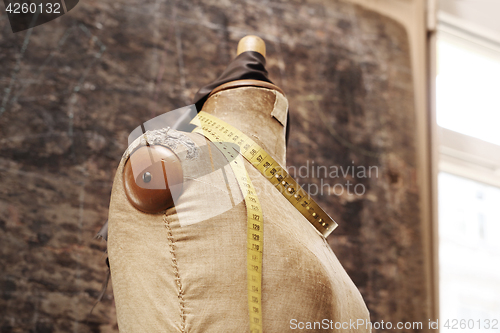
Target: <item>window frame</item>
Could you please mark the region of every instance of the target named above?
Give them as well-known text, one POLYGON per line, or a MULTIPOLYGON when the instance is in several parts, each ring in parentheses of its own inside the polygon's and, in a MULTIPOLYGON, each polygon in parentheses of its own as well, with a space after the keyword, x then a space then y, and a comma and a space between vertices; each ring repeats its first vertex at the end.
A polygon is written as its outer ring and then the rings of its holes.
POLYGON ((440 310, 440 284, 439 273, 440 269, 439 254, 439 226, 437 194, 439 190, 437 180, 439 172, 443 172, 488 185, 500 188, 500 145, 492 143, 442 127, 437 124, 436 95, 437 59, 437 44, 441 38, 453 42, 474 48, 480 54, 500 59, 500 37, 490 31, 477 26, 470 22, 450 15, 443 12, 438 12, 436 29, 431 36, 430 61, 430 97, 431 131, 433 137, 431 149, 432 153, 432 187, 435 194, 433 200, 434 205, 433 213, 435 224, 432 228, 435 232, 433 240, 434 244, 437 281, 437 306, 440 310))
MULTIPOLYGON (((500 187, 500 146, 477 138, 453 131, 437 125, 438 156, 438 172, 445 172, 494 186, 500 187)), ((452 16, 443 12, 438 12, 437 35, 437 42, 441 39, 468 46, 474 48, 478 53, 500 59, 500 39, 489 31, 464 20, 452 16)), ((435 61, 437 66, 437 55, 435 61)))

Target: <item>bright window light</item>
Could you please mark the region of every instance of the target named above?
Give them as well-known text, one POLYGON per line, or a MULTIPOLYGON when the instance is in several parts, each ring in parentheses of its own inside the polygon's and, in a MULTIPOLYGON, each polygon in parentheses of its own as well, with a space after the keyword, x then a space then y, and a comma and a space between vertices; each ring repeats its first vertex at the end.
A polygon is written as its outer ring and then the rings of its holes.
POLYGON ((442 127, 500 145, 500 57, 490 56, 480 53, 472 47, 468 47, 466 43, 461 43, 441 37, 438 42, 438 68, 436 100, 437 116, 438 125, 442 127))
POLYGON ((461 332, 500 332, 500 210, 498 209, 500 200, 500 188, 490 186, 468 179, 441 172, 438 179, 439 193, 439 222, 440 264, 440 321, 441 332, 456 332, 462 319, 470 326, 461 332), (457 319, 459 324, 453 329, 453 319, 457 319), (487 323, 493 324, 496 319, 497 325, 488 327, 487 323), (447 319, 450 325, 445 327, 447 319))
POLYGON ((459 144, 450 147, 444 139, 440 144, 440 172, 438 178, 440 304, 440 323, 441 333, 461 332, 500 332, 500 188, 486 184, 496 184, 492 178, 499 174, 498 156, 489 156, 499 153, 489 144, 481 143, 469 137, 474 137, 500 146, 500 53, 493 48, 480 45, 478 40, 464 38, 450 31, 441 31, 438 40, 436 96, 437 120, 439 126, 458 133, 459 144), (446 172, 461 170, 461 177, 446 172), (477 173, 481 173, 481 182, 476 181, 477 173))

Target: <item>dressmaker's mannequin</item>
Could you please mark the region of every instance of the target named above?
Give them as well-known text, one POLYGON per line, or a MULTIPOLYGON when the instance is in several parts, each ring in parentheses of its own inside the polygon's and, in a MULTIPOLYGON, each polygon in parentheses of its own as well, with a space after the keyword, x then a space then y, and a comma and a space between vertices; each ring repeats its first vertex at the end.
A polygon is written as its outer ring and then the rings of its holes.
MULTIPOLYGON (((108 248, 120 332, 249 332, 249 322, 247 296, 247 219, 247 210, 233 173, 222 154, 200 134, 171 132, 146 133, 149 141, 168 147, 173 152, 164 165, 181 178, 169 177, 168 182, 174 197, 174 206, 156 213, 144 213, 128 199, 127 179, 122 176, 133 157, 141 155, 137 148, 130 159, 126 153, 117 170, 110 204, 108 248)), ((308 322, 321 322, 308 331, 330 332, 366 332, 365 326, 353 328, 349 323, 369 320, 368 312, 361 296, 324 239, 308 221, 261 175, 248 163, 244 163, 259 196, 264 216, 264 238, 262 294, 263 332, 290 332, 308 322)), ((252 138, 284 166, 285 162, 285 131, 288 103, 279 89, 268 82, 243 81, 229 83, 213 92, 203 104, 203 110, 233 125, 252 138)), ((139 172, 140 179, 150 179, 139 172)))

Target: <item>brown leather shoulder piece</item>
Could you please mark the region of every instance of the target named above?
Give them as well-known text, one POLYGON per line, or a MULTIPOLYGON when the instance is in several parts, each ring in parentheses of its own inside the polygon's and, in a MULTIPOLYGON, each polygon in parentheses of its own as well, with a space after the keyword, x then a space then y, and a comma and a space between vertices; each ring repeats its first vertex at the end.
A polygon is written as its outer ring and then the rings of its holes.
POLYGON ((183 183, 183 173, 181 163, 177 155, 165 146, 145 146, 138 149, 131 154, 124 167, 123 176, 124 189, 128 199, 135 208, 146 213, 157 213, 173 206, 176 198, 181 194, 182 188, 177 186, 172 191, 172 185, 183 183))

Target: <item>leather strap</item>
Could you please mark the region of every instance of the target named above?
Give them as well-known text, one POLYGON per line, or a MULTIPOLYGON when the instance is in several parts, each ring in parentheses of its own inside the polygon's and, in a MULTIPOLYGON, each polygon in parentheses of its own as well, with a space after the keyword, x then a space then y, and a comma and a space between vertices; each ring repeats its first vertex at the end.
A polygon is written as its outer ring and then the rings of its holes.
POLYGON ((283 94, 285 96, 286 96, 284 92, 277 86, 271 83, 258 80, 246 79, 244 80, 237 80, 229 82, 226 83, 219 86, 212 90, 208 97, 209 97, 218 92, 225 90, 241 87, 245 87, 249 86, 267 88, 267 89, 276 90, 283 94))

